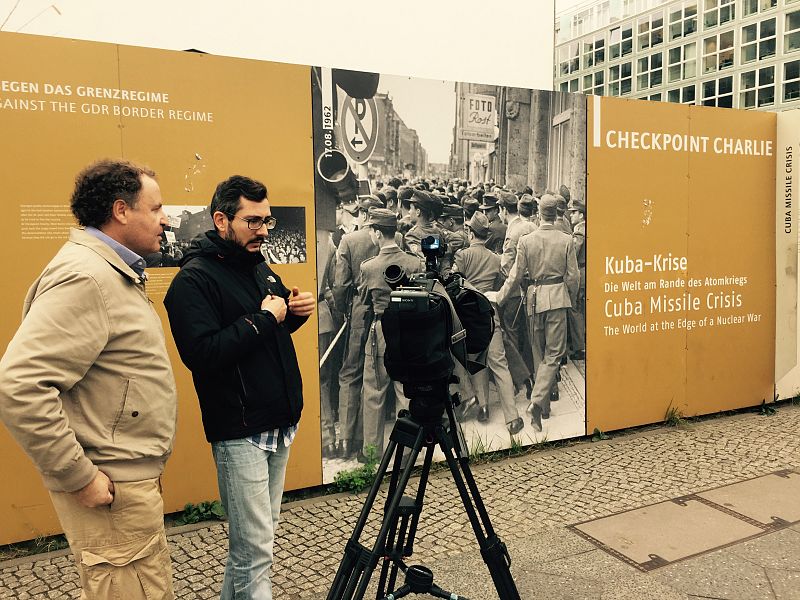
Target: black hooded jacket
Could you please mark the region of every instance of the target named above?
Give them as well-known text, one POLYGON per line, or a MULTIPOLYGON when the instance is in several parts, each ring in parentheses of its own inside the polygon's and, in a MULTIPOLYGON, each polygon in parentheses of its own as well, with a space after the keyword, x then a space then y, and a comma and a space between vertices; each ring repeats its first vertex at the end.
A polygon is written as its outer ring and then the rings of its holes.
POLYGON ((206 438, 210 442, 242 438, 276 428, 295 424, 299 421, 303 404, 301 376, 293 343, 290 335, 308 319, 287 313, 285 320, 279 324, 271 313, 260 309, 263 298, 270 293, 288 300, 290 292, 267 264, 260 253, 250 253, 234 243, 224 240, 213 230, 195 237, 181 262, 181 270, 174 278, 165 298, 172 333, 182 361, 191 370, 201 409, 206 438))

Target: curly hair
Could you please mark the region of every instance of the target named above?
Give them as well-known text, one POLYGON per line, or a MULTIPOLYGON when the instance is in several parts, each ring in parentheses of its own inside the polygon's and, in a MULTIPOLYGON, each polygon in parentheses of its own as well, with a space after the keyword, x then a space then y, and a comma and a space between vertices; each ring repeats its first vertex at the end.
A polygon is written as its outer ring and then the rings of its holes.
POLYGON ((233 175, 218 185, 213 196, 209 207, 209 211, 211 215, 218 211, 230 216, 235 214, 240 209, 240 198, 243 197, 251 201, 260 202, 267 198, 268 193, 266 186, 262 183, 251 178, 239 175, 233 175))
POLYGON ((142 185, 141 176, 155 177, 155 172, 147 167, 139 166, 128 161, 104 159, 91 164, 78 174, 75 181, 75 188, 71 198, 71 211, 80 225, 98 228, 110 221, 114 200, 121 199, 131 207, 135 207, 142 185))

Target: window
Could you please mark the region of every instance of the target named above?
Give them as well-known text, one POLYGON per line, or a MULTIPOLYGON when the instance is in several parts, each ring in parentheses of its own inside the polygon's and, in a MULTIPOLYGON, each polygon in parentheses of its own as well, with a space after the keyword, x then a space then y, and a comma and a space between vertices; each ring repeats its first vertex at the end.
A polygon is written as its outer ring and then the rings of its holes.
POLYGON ((582 42, 582 68, 586 69, 603 64, 605 57, 605 37, 601 34, 582 42))
POLYGON ((594 73, 594 85, 592 89, 587 91, 587 93, 591 93, 595 95, 604 95, 604 77, 605 73, 604 70, 600 70, 594 73))
MULTIPOLYGON (((776 22, 776 18, 771 18, 746 26, 742 28, 741 51, 741 61, 743 64, 757 59, 762 59, 775 56, 776 50, 776 35, 775 30, 776 22)), ((787 40, 791 36, 786 36, 787 40)), ((787 26, 789 21, 787 17, 787 26)))
POLYGON ((578 85, 579 81, 578 78, 575 78, 569 81, 569 92, 573 93, 578 91, 578 85))
POLYGON ((701 84, 702 88, 702 104, 705 106, 713 106, 731 108, 733 104, 733 76, 723 77, 723 78, 707 81, 701 84))
POLYGON ((733 30, 706 38, 703 40, 703 73, 709 73, 733 66, 734 60, 733 48, 734 34, 733 30))
POLYGON ((637 90, 645 90, 649 88, 659 86, 662 82, 662 70, 663 54, 660 52, 638 59, 637 64, 637 90))
POLYGON ((620 65, 612 66, 609 70, 609 95, 616 96, 625 95, 631 93, 632 81, 632 63, 628 62, 620 65))
POLYGON ((704 10, 703 15, 704 29, 709 29, 730 21, 735 17, 735 0, 704 0, 704 10))
POLYGON ((647 99, 651 101, 661 101, 661 97, 662 97, 661 93, 657 93, 649 96, 647 99))
POLYGON ((785 15, 784 33, 784 52, 791 52, 800 49, 800 10, 798 10, 785 15))
POLYGON ((632 25, 629 24, 622 27, 613 28, 610 32, 609 48, 610 60, 625 56, 632 52, 632 25))
POLYGON ((696 76, 696 43, 693 42, 679 47, 671 48, 668 52, 668 80, 670 83, 684 79, 692 78, 696 76))
POLYGON ((638 34, 637 39, 638 49, 641 50, 656 46, 663 42, 663 13, 661 12, 655 14, 646 16, 638 20, 638 34))
POLYGON ((694 1, 677 7, 670 12, 669 21, 669 39, 672 40, 689 35, 697 30, 697 5, 694 1))
POLYGON ((670 102, 686 104, 694 104, 695 100, 695 84, 667 91, 667 100, 670 102))
POLYGON ((800 99, 800 60, 795 60, 783 64, 783 101, 794 101, 800 99))
POLYGON ((750 108, 773 105, 775 93, 775 79, 774 66, 770 66, 741 73, 740 86, 740 108, 750 108))
POLYGON ((743 14, 745 17, 759 12, 763 12, 771 9, 777 7, 777 0, 742 0, 743 8, 743 14))
POLYGON ((577 71, 579 67, 579 43, 571 43, 561 47, 559 50, 559 71, 560 75, 567 75, 577 71))

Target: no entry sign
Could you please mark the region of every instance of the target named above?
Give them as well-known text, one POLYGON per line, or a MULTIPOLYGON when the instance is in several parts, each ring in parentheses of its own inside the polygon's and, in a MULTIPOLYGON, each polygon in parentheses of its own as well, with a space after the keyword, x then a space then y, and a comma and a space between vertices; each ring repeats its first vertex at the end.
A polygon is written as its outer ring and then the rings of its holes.
POLYGON ((377 143, 378 131, 377 104, 373 99, 358 99, 348 96, 344 96, 339 115, 339 123, 341 135, 341 142, 344 152, 355 162, 361 164, 366 162, 374 151, 377 143))

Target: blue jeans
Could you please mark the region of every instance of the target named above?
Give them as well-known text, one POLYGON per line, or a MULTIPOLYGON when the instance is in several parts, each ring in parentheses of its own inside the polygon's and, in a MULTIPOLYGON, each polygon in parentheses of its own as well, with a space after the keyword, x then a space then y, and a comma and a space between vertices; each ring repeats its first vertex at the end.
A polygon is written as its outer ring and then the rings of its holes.
POLYGON ((217 469, 219 491, 229 522, 229 550, 221 593, 221 600, 272 600, 270 574, 273 561, 274 534, 278 523, 286 469, 289 453, 281 434, 277 452, 265 452, 245 439, 230 440, 212 443, 212 450, 217 469))

